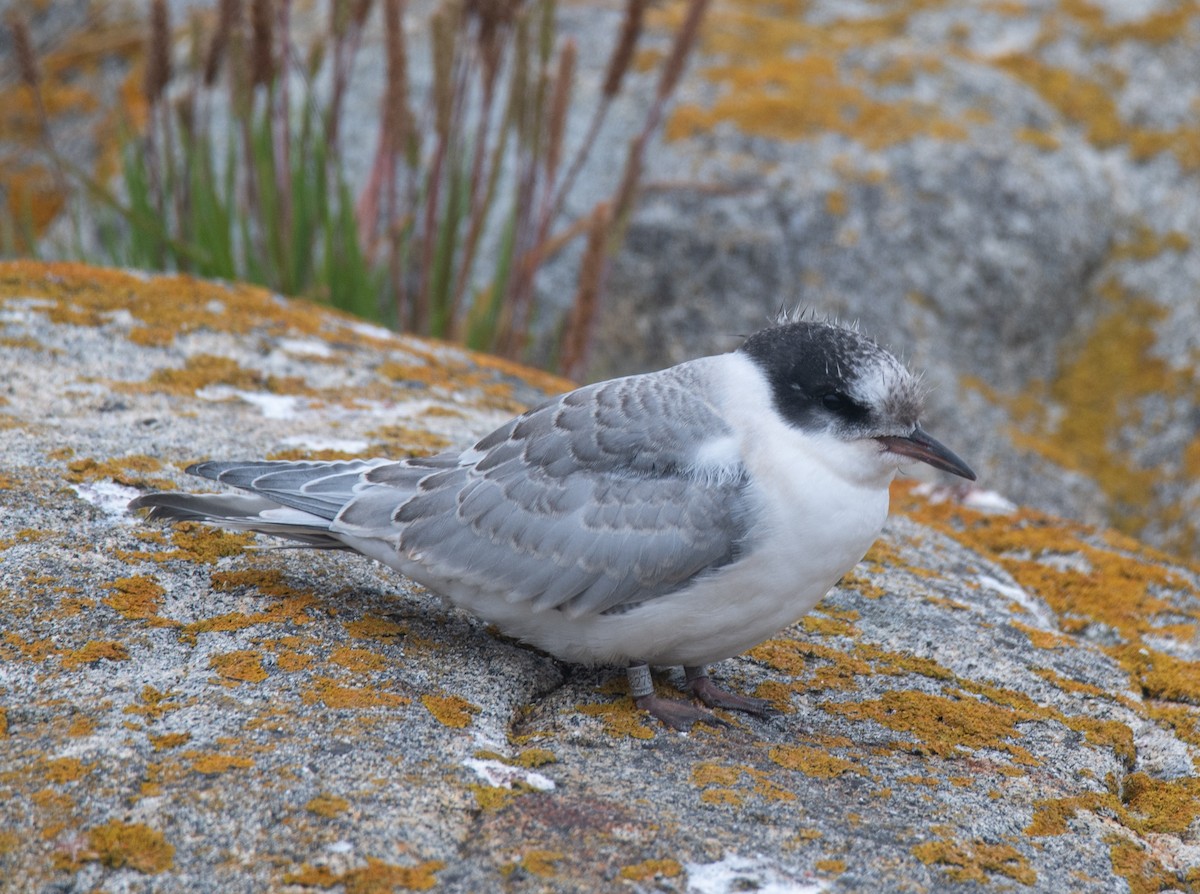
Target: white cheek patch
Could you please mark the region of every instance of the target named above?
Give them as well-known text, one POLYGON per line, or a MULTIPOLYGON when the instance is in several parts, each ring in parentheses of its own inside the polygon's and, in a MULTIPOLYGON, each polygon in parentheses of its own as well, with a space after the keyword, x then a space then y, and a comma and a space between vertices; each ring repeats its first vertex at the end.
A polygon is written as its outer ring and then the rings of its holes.
POLYGON ((922 394, 918 380, 895 360, 889 363, 874 363, 868 372, 855 380, 852 396, 863 405, 881 410, 885 418, 904 424, 916 424, 922 404, 922 394))

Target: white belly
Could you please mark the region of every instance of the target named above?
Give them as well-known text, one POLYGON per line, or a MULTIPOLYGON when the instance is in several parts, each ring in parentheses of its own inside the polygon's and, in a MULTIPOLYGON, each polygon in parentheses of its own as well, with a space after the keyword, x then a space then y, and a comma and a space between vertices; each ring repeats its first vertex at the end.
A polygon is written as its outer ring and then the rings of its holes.
POLYGON ((777 511, 765 511, 753 535, 755 546, 738 561, 680 591, 655 598, 623 612, 571 618, 556 608, 533 613, 527 604, 509 604, 501 595, 444 588, 455 604, 496 625, 504 634, 523 640, 563 660, 588 664, 643 661, 656 665, 703 665, 740 654, 804 616, 846 572, 860 560, 881 531, 888 509, 888 490, 851 488, 820 508, 810 504, 772 501, 777 511))

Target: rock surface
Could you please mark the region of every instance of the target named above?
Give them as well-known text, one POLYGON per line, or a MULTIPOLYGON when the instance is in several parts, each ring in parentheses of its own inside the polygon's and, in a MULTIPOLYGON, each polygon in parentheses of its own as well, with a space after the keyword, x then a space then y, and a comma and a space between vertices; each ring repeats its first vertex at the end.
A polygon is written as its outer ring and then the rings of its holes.
MULTIPOLYGON (((1200 555, 1200 244, 1200 125, 1200 6, 1192 0, 1048 0, 959 4, 906 0, 881 5, 720 0, 712 4, 702 46, 666 123, 666 139, 646 157, 646 190, 611 273, 593 377, 653 368, 726 347, 783 305, 856 319, 927 372, 934 391, 933 419, 1005 491, 1024 504, 1117 528, 1185 556, 1200 555)), ((88 145, 110 146, 115 117, 95 114, 138 80, 139 30, 94 14, 123 6, 40 3, 34 29, 62 112, 54 129, 76 163, 86 165, 88 145)), ((579 90, 566 126, 568 147, 582 142, 623 4, 564 3, 559 8, 561 32, 579 40, 579 90)), ((612 191, 629 139, 640 128, 654 75, 646 74, 614 106, 568 208, 581 215, 612 191)), ((383 87, 381 29, 371 28, 347 107, 348 122, 365 136, 346 147, 352 180, 364 180, 383 87)), ((11 176, 15 196, 42 189, 53 171, 43 159, 40 130, 27 128, 24 144, 9 129, 0 135, 0 182, 11 176)), ((545 272, 539 284, 546 305, 560 305, 575 293, 581 246, 573 245, 545 272)), ((428 0, 408 5, 413 84, 428 84, 428 0)), ((654 10, 638 64, 661 60, 679 4, 654 10)), ((213 9, 208 0, 171 0, 172 20, 181 26, 194 11, 213 9)), ((299 31, 320 29, 321 16, 296 18, 299 31)), ((26 100, 11 90, 2 94, 18 109, 26 100)))
POLYGON ((801 623, 715 671, 722 680, 775 701, 785 715, 773 722, 731 716, 731 728, 672 734, 632 710, 619 669, 568 668, 442 606, 435 596, 361 557, 267 548, 272 542, 198 527, 159 528, 124 513, 125 501, 149 488, 204 488, 180 469, 201 457, 392 454, 464 444, 561 383, 442 345, 405 338, 249 288, 64 265, 0 264, 0 876, 11 891, 650 891, 1200 891, 1200 574, 1121 535, 1010 507, 994 495, 900 485, 886 533, 864 561, 801 623))
POLYGON ((781 306, 802 306, 856 320, 927 373, 934 390, 936 430, 953 434, 991 480, 1020 502, 1117 527, 1186 556, 1200 553, 1200 255, 1200 123, 1200 5, 1193 2, 1023 2, 846 4, 833 0, 772 4, 728 0, 712 5, 704 46, 645 175, 651 183, 610 278, 606 322, 594 372, 600 377, 652 367, 728 346, 728 335, 752 331, 781 306))

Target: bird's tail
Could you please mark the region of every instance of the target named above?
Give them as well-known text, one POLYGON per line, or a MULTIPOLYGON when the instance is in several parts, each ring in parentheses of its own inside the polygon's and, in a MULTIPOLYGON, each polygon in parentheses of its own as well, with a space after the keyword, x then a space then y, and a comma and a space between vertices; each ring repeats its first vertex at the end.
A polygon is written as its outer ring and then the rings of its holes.
POLYGON ((388 461, 380 459, 342 462, 298 462, 276 461, 237 462, 208 462, 189 466, 187 472, 248 491, 244 494, 191 494, 171 492, 143 495, 130 502, 129 510, 148 509, 150 519, 173 521, 197 521, 237 530, 250 530, 292 540, 313 548, 348 548, 329 528, 340 510, 362 489, 364 472, 388 461))

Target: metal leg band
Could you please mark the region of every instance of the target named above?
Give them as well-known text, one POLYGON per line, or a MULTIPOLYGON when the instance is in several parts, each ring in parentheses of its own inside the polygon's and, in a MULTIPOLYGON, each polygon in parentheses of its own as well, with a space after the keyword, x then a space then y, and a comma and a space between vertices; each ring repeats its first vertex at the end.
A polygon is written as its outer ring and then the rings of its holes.
POLYGON ((697 680, 708 676, 706 666, 684 667, 685 682, 689 684, 697 680))
POLYGON ((654 690, 653 683, 649 666, 645 664, 635 664, 626 668, 631 696, 636 699, 653 694, 654 690))

